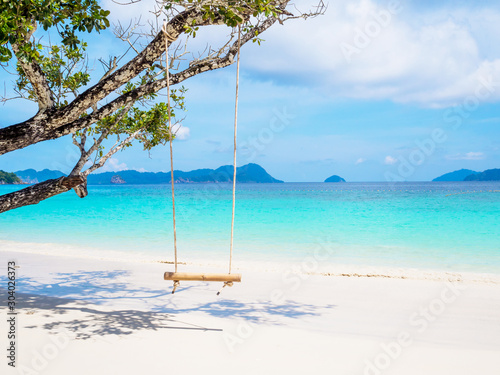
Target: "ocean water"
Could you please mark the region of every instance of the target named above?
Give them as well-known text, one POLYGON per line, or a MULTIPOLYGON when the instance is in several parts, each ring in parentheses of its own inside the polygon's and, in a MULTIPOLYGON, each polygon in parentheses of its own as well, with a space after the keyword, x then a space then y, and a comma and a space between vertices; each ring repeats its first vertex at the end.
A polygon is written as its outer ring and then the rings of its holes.
MULTIPOLYGON (((495 273, 500 275, 500 182, 467 182, 453 183, 423 182, 419 183, 353 183, 335 184, 313 183, 257 184, 238 184, 237 192, 234 260, 262 262, 300 261, 328 247, 326 263, 495 273)), ((84 252, 115 250, 131 255, 138 254, 166 260, 173 260, 172 234, 171 193, 169 185, 113 186, 89 186, 89 197, 80 200, 72 191, 34 205, 0 214, 0 241, 31 242, 35 252, 37 243, 46 246, 66 245, 84 252)), ((224 260, 228 258, 231 214, 231 184, 185 184, 176 186, 177 232, 180 259, 211 259, 224 260)), ((0 195, 15 190, 19 186, 0 186, 0 195)))

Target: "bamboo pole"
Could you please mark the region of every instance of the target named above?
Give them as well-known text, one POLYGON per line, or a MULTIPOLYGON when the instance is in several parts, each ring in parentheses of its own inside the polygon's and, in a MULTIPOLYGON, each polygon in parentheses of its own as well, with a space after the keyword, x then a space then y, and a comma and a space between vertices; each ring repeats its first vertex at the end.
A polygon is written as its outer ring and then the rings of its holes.
POLYGON ((204 281, 237 282, 241 282, 242 274, 236 274, 214 273, 193 273, 171 272, 164 272, 164 280, 185 281, 204 281))

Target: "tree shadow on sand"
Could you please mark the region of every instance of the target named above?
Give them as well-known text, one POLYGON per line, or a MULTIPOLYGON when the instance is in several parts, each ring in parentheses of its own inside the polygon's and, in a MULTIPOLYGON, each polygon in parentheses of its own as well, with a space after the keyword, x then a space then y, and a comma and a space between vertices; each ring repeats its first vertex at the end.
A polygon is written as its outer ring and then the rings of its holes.
MULTIPOLYGON (((20 288, 23 293, 17 293, 18 309, 28 314, 32 312, 41 313, 51 321, 40 326, 55 333, 65 329, 70 332, 78 339, 87 339, 108 335, 128 335, 141 330, 176 329, 210 331, 221 331, 221 329, 204 327, 179 320, 178 315, 184 313, 199 312, 215 317, 233 319, 242 319, 250 322, 273 325, 284 325, 295 319, 321 315, 321 310, 333 308, 335 306, 317 306, 288 301, 279 304, 268 301, 238 301, 231 299, 217 299, 212 301, 197 303, 177 303, 168 289, 152 289, 136 287, 123 279, 129 275, 129 271, 83 271, 75 273, 60 273, 53 275, 56 279, 56 283, 46 284, 31 278, 23 278, 20 288), (137 299, 147 311, 134 309, 111 309, 106 304, 121 299, 137 299), (66 320, 64 315, 77 311, 78 319, 66 320)), ((184 287, 184 291, 194 288, 207 287, 202 283, 195 286, 184 287)), ((1 293, 5 296, 6 289, 0 289, 1 293)), ((31 326, 27 328, 36 328, 39 326, 31 326)))

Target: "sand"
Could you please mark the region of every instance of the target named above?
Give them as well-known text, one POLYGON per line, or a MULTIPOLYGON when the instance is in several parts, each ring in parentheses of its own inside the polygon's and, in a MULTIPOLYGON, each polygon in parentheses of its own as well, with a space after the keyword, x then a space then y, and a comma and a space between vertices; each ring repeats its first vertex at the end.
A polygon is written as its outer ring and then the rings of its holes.
MULTIPOLYGON (((0 289, 5 297, 7 260, 15 259, 17 263, 17 316, 16 369, 7 365, 8 360, 4 354, 0 362, 1 374, 151 374, 177 372, 188 374, 256 374, 360 374, 445 375, 500 374, 500 283, 496 277, 485 275, 472 275, 398 270, 392 273, 381 270, 357 270, 328 272, 319 269, 312 272, 290 265, 257 267, 250 264, 237 264, 237 270, 243 273, 243 281, 215 296, 222 283, 182 283, 178 293, 171 295, 171 282, 162 281, 163 272, 173 270, 171 265, 131 259, 117 260, 88 257, 44 255, 2 249, 0 253, 2 268, 0 289)), ((1 348, 8 347, 6 301, 2 298, 0 329, 1 348)), ((181 267, 183 271, 221 272, 219 266, 191 264, 181 267)))

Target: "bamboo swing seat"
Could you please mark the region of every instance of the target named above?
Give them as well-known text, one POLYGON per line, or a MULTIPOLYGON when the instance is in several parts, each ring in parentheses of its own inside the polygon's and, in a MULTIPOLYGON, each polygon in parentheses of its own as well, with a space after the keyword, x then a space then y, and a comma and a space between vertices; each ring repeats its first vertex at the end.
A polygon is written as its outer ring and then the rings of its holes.
POLYGON ((196 281, 219 282, 241 282, 241 274, 214 273, 198 273, 176 272, 164 272, 164 280, 179 281, 196 281))

